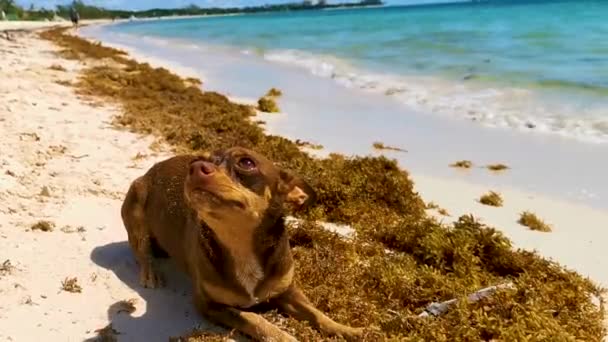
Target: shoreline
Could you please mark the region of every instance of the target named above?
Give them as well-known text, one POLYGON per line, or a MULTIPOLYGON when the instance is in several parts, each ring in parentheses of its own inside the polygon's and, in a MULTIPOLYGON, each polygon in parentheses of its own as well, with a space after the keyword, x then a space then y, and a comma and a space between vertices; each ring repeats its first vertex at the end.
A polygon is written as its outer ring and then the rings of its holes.
POLYGON ((287 115, 270 118, 278 134, 322 144, 334 151, 344 150, 354 154, 366 154, 374 152, 371 146, 373 141, 380 141, 389 145, 405 147, 418 146, 407 154, 394 154, 400 163, 409 170, 444 178, 455 178, 462 181, 474 181, 490 187, 512 186, 522 191, 537 193, 571 202, 580 202, 601 210, 608 210, 608 184, 601 182, 603 170, 608 170, 608 163, 594 156, 608 154, 608 145, 583 142, 551 134, 524 132, 507 128, 489 127, 465 120, 421 111, 403 105, 399 101, 385 96, 343 87, 329 79, 315 77, 304 70, 199 46, 192 46, 186 41, 181 41, 171 49, 142 42, 130 44, 114 36, 105 36, 99 31, 85 31, 84 36, 127 50, 131 53, 152 58, 172 67, 181 67, 205 80, 205 88, 236 98, 246 99, 251 103, 264 93, 259 88, 279 87, 287 90, 281 101, 287 115), (498 162, 510 165, 513 169, 499 177, 476 168, 466 172, 454 172, 445 166, 459 159, 470 159, 479 166, 498 162), (348 123, 345 131, 341 131, 332 138, 331 126, 340 124, 341 119, 348 123), (328 128, 321 122, 332 115, 328 128), (383 126, 382 122, 391 122, 394 126, 383 126), (452 146, 448 151, 443 146, 452 146), (563 186, 554 187, 556 182, 563 186))
MULTIPOLYGON (((28 103, 30 83, 15 83, 8 93, 17 97, 23 107, 16 108, 11 104, 11 113, 23 112, 10 118, 13 122, 0 123, 20 133, 38 132, 42 142, 15 137, 5 142, 9 147, 22 146, 30 148, 8 156, 10 169, 26 180, 27 189, 5 177, 0 179, 11 187, 9 192, 0 194, 5 202, 14 203, 24 210, 24 216, 15 217, 0 211, 1 221, 23 229, 40 217, 53 219, 60 226, 77 226, 86 222, 86 232, 72 233, 55 232, 47 238, 43 232, 14 231, 2 223, 2 241, 19 241, 8 250, 20 271, 8 277, 12 282, 2 289, 13 295, 3 297, 0 307, 12 309, 0 313, 0 317, 8 316, 15 325, 4 334, 26 338, 43 335, 65 339, 66 335, 77 339, 85 335, 82 330, 87 327, 86 336, 95 336, 94 330, 106 324, 112 303, 133 297, 138 299, 134 317, 118 315, 111 319, 123 331, 142 333, 151 341, 176 331, 183 333, 200 321, 196 315, 188 314, 190 307, 189 298, 174 295, 169 291, 135 291, 136 265, 125 260, 124 233, 115 211, 129 181, 157 161, 171 153, 167 149, 156 152, 150 150, 151 137, 117 130, 108 125, 113 115, 117 115, 120 109, 113 105, 100 107, 76 96, 70 88, 56 88, 57 74, 48 75, 43 72, 50 64, 60 62, 68 67, 67 79, 75 77, 82 66, 35 50, 20 56, 25 69, 34 68, 34 74, 27 74, 29 82, 40 81, 37 87, 51 87, 37 93, 36 104, 28 103), (27 177, 28 168, 34 167, 41 145, 49 148, 57 144, 66 146, 68 153, 62 156, 53 155, 47 162, 52 171, 61 172, 56 176, 35 174, 27 177), (84 293, 80 295, 65 293, 54 295, 61 279, 74 273, 86 276, 78 279, 83 283, 84 293), (17 322, 32 321, 31 307, 38 308, 36 315, 43 326, 22 332, 17 322), (63 252, 75 258, 60 268, 48 264, 63 252), (71 110, 58 111, 50 108, 62 104, 48 103, 49 108, 44 110, 45 101, 64 101, 71 110), (40 196, 40 184, 48 184, 51 194, 50 200, 40 196), (45 298, 32 295, 27 305, 14 305, 15 300, 27 302, 27 293, 46 293, 45 298), (43 272, 56 283, 36 282, 36 276, 43 272), (83 262, 89 250, 93 250, 92 260, 99 265, 83 262), (70 165, 69 170, 78 171, 76 176, 69 177, 64 167, 70 165), (9 289, 13 282, 26 285, 15 290, 9 289), (71 312, 77 312, 79 317, 76 324, 71 312), (69 264, 79 264, 77 269, 68 269, 69 264), (81 115, 89 112, 97 114, 92 117, 81 115), (25 201, 19 194, 32 197, 25 201), (90 195, 98 196, 99 200, 91 200, 90 195), (96 277, 85 278, 93 271, 96 277), (86 155, 83 159, 73 158, 86 155), (150 312, 159 316, 151 317, 150 312)), ((450 220, 470 211, 482 217, 487 224, 506 222, 506 226, 496 226, 517 244, 528 241, 528 247, 538 248, 545 257, 555 254, 556 260, 566 267, 592 276, 593 280, 606 288, 608 281, 600 271, 606 268, 606 254, 601 248, 608 240, 598 223, 606 222, 606 212, 543 197, 528 198, 530 193, 501 189, 505 198, 505 208, 484 207, 475 202, 475 197, 489 189, 452 179, 444 179, 411 172, 415 188, 426 201, 434 201, 451 213, 450 220), (531 232, 513 222, 517 218, 511 216, 522 208, 535 210, 555 228, 551 233, 531 232), (594 238, 591 245, 584 244, 586 238, 594 238)), ((164 67, 186 77, 199 76, 197 71, 139 54, 132 54, 136 60, 164 67)), ((277 114, 258 114, 259 118, 268 121, 266 132, 274 134, 278 132, 272 121, 289 119, 292 115, 288 112, 277 114)), ((36 38, 29 42, 46 50, 51 45, 36 38)), ((183 279, 178 277, 180 284, 175 285, 179 292, 185 287, 183 279)), ((237 102, 250 102, 254 99, 233 98, 237 102)), ((203 77, 203 87, 207 90, 207 80, 203 77)), ((388 152, 389 158, 399 153, 388 152)), ((334 151, 326 148, 322 153, 334 151)), ((406 146, 411 150, 416 146, 406 146)))
MULTIPOLYGON (((433 201, 450 213, 447 217, 439 214, 434 210, 428 211, 438 219, 449 222, 462 215, 473 214, 483 222, 502 231, 519 247, 529 250, 538 250, 542 254, 591 277, 608 288, 608 273, 603 271, 608 268, 608 258, 603 247, 608 244, 608 231, 602 230, 608 219, 608 209, 597 208, 572 201, 568 201, 507 185, 490 186, 473 180, 475 170, 451 170, 453 176, 442 177, 430 176, 423 171, 417 172, 400 162, 412 175, 416 190, 420 192, 425 201, 433 201), (536 212, 556 229, 551 233, 541 233, 531 231, 517 223, 519 213, 527 210, 536 212), (505 199, 505 207, 495 208, 482 205, 476 200, 484 193, 491 190, 500 192, 505 199), (473 177, 458 178, 458 175, 473 173, 473 177), (563 247, 568 245, 569 253, 564 254, 563 247), (575 240, 571 234, 580 234, 575 240), (572 244, 577 239, 582 241, 577 244, 572 244)), ((126 51, 137 60, 146 62, 155 67, 162 67, 172 71, 185 78, 195 76, 203 80, 205 89, 213 88, 207 77, 198 70, 177 64, 171 61, 147 55, 129 46, 105 41, 100 41, 105 45, 126 51)), ((265 128, 268 133, 283 136, 293 140, 299 139, 309 141, 306 136, 298 136, 283 128, 289 126, 290 112, 271 114, 258 112, 257 118, 266 122, 265 128)), ((376 155, 383 154, 390 158, 407 157, 407 153, 387 151, 378 152, 370 145, 368 151, 357 149, 337 149, 307 150, 314 155, 326 156, 330 153, 337 153, 349 155, 376 155)), ((258 99, 226 95, 232 102, 254 105, 258 99)), ((508 170, 490 176, 501 177, 513 171, 508 170)), ((313 140, 312 142, 324 145, 325 141, 313 140)), ((412 152, 412 146, 408 146, 408 153, 412 152)), ((446 162, 445 169, 450 169, 446 162)))
MULTIPOLYGON (((380 62, 376 64, 364 57, 348 57, 329 49, 310 49, 276 45, 263 41, 248 43, 239 39, 227 44, 220 42, 208 43, 203 39, 180 32, 172 37, 165 33, 156 35, 152 24, 135 28, 131 33, 129 29, 94 33, 94 38, 98 39, 125 42, 144 39, 134 44, 149 49, 163 49, 170 46, 176 56, 204 51, 214 54, 223 53, 227 59, 238 58, 249 64, 248 60, 259 59, 258 64, 269 62, 275 65, 275 69, 301 69, 317 77, 330 79, 340 86, 361 92, 384 95, 384 101, 401 103, 403 107, 443 118, 467 121, 487 127, 580 142, 608 146, 608 123, 604 114, 604 101, 599 89, 584 83, 569 82, 557 80, 552 82, 530 77, 502 75, 503 70, 492 67, 486 71, 484 65, 472 65, 469 71, 459 73, 430 69, 424 72, 394 64, 380 62)), ((226 22, 217 25, 233 25, 226 22)))

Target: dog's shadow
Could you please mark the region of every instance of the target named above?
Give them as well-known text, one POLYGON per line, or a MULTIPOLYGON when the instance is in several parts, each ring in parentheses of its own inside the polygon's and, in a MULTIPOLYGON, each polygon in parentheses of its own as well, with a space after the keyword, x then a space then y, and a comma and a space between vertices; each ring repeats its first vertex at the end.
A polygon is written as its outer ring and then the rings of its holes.
POLYGON ((138 293, 144 299, 145 303, 136 303, 137 310, 132 314, 125 312, 124 305, 119 301, 108 308, 108 314, 113 329, 117 331, 117 341, 145 341, 150 342, 161 341, 166 342, 171 337, 176 337, 191 332, 196 326, 200 329, 217 332, 226 331, 205 321, 196 311, 192 299, 191 285, 186 275, 178 271, 169 259, 163 260, 160 266, 166 281, 165 287, 156 289, 149 289, 142 287, 139 283, 139 268, 127 241, 107 244, 96 248, 91 252, 91 260, 98 265, 106 269, 113 271, 120 280, 138 293))

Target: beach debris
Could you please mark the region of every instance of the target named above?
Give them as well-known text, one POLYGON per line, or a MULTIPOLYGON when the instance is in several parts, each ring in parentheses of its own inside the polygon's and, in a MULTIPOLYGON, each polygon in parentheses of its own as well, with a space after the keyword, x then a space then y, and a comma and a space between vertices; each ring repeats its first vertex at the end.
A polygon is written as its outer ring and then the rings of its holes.
POLYGON ((323 145, 319 144, 314 144, 304 140, 296 139, 295 144, 300 147, 309 148, 315 150, 319 150, 323 149, 323 145))
POLYGON ((75 228, 69 225, 67 225, 59 229, 66 234, 77 233, 75 232, 82 233, 86 232, 86 230, 83 226, 79 226, 75 228))
POLYGON ((80 293, 82 292, 82 288, 78 283, 78 281, 76 277, 67 277, 62 281, 61 285, 62 285, 61 289, 64 291, 72 293, 80 293))
POLYGON ((57 71, 62 71, 64 72, 68 70, 64 67, 58 64, 54 64, 50 66, 49 69, 57 71))
POLYGON ((38 230, 45 232, 50 232, 54 230, 55 224, 52 222, 44 220, 41 220, 31 226, 31 230, 33 231, 38 230))
POLYGON ((487 169, 491 171, 499 172, 502 171, 510 169, 508 168, 510 167, 506 165, 501 163, 496 163, 498 164, 491 164, 486 166, 487 169))
POLYGON ((455 168, 459 168, 470 169, 473 165, 473 163, 471 161, 467 160, 461 160, 448 165, 451 167, 455 168))
POLYGON ((401 148, 389 146, 381 142, 374 142, 372 146, 376 149, 379 150, 388 150, 402 152, 407 152, 407 150, 401 148))
POLYGON ((265 97, 261 97, 258 101, 258 109, 263 112, 270 113, 276 113, 280 112, 280 110, 276 102, 273 97, 263 96, 265 97))
POLYGON ((74 233, 76 231, 72 226, 68 225, 65 226, 59 229, 63 232, 67 234, 74 233))
POLYGON ((531 229, 531 230, 543 232, 552 232, 552 227, 539 218, 533 213, 529 211, 525 211, 520 214, 520 219, 519 217, 518 223, 531 229))
MULTIPOLYGON (((458 303, 459 299, 453 299, 438 303, 434 302, 427 306, 423 312, 418 315, 418 317, 436 317, 441 315, 445 313, 453 306, 458 303)), ((499 290, 511 289, 515 289, 515 285, 511 282, 503 284, 487 287, 477 291, 471 294, 466 298, 469 303, 474 303, 493 294, 499 290)))
POLYGON ((32 297, 28 295, 24 297, 20 301, 22 305, 40 305, 37 303, 33 302, 32 297))
POLYGON ((426 204, 425 207, 426 210, 436 210, 440 215, 448 217, 451 216, 448 211, 444 208, 442 208, 437 204, 436 203, 431 201, 426 204))
POLYGON ((443 208, 440 208, 436 211, 438 211, 438 213, 444 216, 449 216, 447 217, 451 216, 447 210, 443 208))
POLYGON ((90 106, 94 108, 100 108, 105 106, 105 103, 101 101, 97 101, 88 99, 88 101, 84 102, 89 106, 90 106))
POLYGON ((59 154, 57 155, 65 154, 66 150, 67 152, 67 147, 63 145, 52 145, 50 146, 49 147, 49 153, 54 154, 59 154))
POLYGON ((202 86, 203 82, 198 78, 192 77, 187 77, 189 78, 185 78, 184 81, 187 85, 192 86, 202 86))
POLYGON ((139 152, 133 157, 132 158, 133 161, 137 161, 142 160, 148 157, 148 155, 140 152, 139 152))
POLYGON ((503 204, 503 200, 500 194, 496 192, 492 191, 482 195, 479 200, 480 203, 488 206, 501 207, 503 204))
POLYGON ((43 186, 39 195, 45 197, 50 197, 51 195, 49 188, 47 186, 43 186))
POLYGON ((68 80, 55 80, 54 82, 60 85, 65 86, 72 86, 72 82, 68 80))
POLYGON ((113 328, 112 323, 109 323, 108 325, 103 328, 97 329, 93 332, 97 333, 97 336, 93 338, 85 340, 88 342, 116 342, 118 341, 117 336, 121 334, 119 332, 113 328))
POLYGON ((84 155, 76 156, 72 155, 68 155, 68 157, 69 157, 76 160, 82 159, 90 156, 88 155, 90 154, 82 154, 84 155))
POLYGON ((426 209, 439 209, 439 205, 434 202, 431 201, 426 204, 426 209))
POLYGON ((258 109, 263 112, 271 113, 275 113, 280 112, 280 110, 276 102, 276 97, 282 96, 282 92, 275 88, 271 88, 266 94, 258 100, 258 109))
POLYGON ((12 272, 16 269, 12 264, 9 258, 1 264, 0 265, 0 276, 4 276, 12 274, 12 272))
POLYGON ((33 139, 35 141, 40 141, 40 137, 35 132, 29 133, 30 132, 19 133, 20 139, 20 140, 24 140, 24 137, 29 137, 33 139))
POLYGON ((265 96, 270 97, 278 97, 282 96, 282 91, 278 89, 273 87, 267 92, 265 96))

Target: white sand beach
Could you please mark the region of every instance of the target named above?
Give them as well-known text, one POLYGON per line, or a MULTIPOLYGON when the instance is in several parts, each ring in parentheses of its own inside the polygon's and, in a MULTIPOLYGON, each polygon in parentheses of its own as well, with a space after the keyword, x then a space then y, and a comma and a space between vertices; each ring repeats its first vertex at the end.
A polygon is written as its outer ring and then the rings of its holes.
POLYGON ((170 288, 155 292, 138 289, 137 280, 137 266, 131 258, 119 210, 125 192, 132 180, 168 153, 150 151, 149 146, 155 139, 113 129, 111 122, 118 109, 90 103, 76 95, 71 88, 55 82, 60 81, 74 81, 81 67, 78 63, 57 58, 53 53, 58 48, 33 36, 18 36, 15 41, 0 40, 0 126, 3 133, 0 144, 0 261, 5 267, 0 276, 0 341, 79 341, 96 336, 95 330, 103 328, 109 323, 110 316, 114 317, 114 328, 121 333, 120 340, 136 340, 163 341, 187 331, 201 322, 194 313, 190 298, 170 288), (115 303, 134 299, 133 319, 126 315, 124 321, 115 315, 122 305, 112 307, 115 303), (75 276, 82 289, 81 294, 62 291, 62 281, 75 276), (32 226, 43 219, 54 224, 53 232, 31 230, 32 226), (50 69, 54 65, 61 65, 66 71, 50 69))
POLYGON ((68 21, 30 21, 21 20, 17 21, 0 21, 0 31, 9 30, 30 30, 41 29, 50 27, 55 26, 64 26, 73 25, 68 21))
MULTIPOLYGON (((17 20, 12 21, 0 21, 0 31, 11 30, 35 30, 58 26, 64 27, 73 25, 70 21, 66 20, 48 21, 39 21, 17 20)), ((110 23, 113 21, 109 19, 88 19, 86 20, 82 20, 80 24, 87 25, 110 23)))

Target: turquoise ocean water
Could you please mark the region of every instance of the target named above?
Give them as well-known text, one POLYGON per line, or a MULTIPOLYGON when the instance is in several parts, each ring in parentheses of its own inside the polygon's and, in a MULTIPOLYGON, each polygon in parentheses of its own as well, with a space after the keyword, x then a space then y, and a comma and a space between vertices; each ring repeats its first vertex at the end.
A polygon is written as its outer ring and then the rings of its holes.
POLYGON ((543 1, 541 2, 510 1, 410 7, 391 7, 345 10, 307 11, 177 20, 139 21, 109 26, 107 31, 167 41, 172 39, 228 50, 245 58, 262 58, 271 62, 305 69, 316 76, 330 78, 345 86, 383 94, 411 106, 434 113, 470 119, 487 125, 553 133, 593 142, 608 143, 608 1, 543 1))

